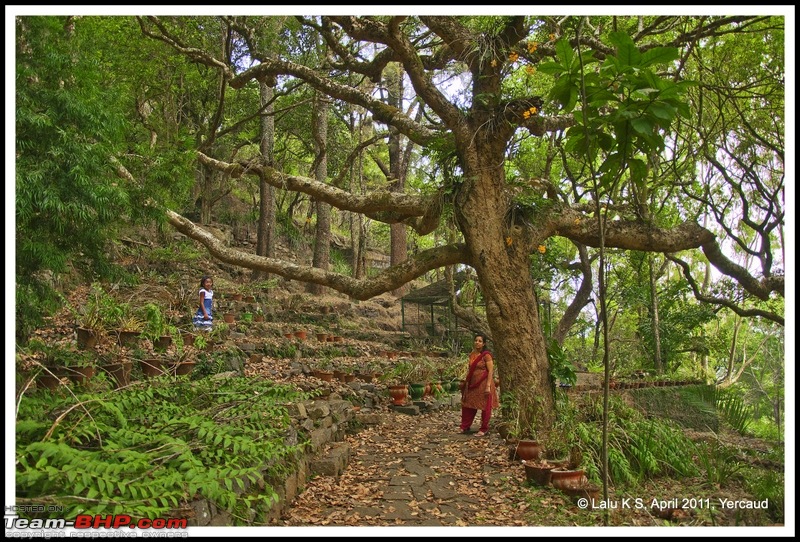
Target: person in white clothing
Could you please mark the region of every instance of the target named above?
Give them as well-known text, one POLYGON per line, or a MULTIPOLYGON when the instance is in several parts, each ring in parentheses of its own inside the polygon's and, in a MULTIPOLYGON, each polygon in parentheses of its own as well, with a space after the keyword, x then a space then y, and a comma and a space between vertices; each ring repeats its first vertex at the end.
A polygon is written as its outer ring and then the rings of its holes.
POLYGON ((193 317, 193 323, 196 329, 205 330, 210 330, 213 324, 212 302, 213 300, 213 282, 210 277, 204 276, 201 280, 199 294, 199 306, 193 317))

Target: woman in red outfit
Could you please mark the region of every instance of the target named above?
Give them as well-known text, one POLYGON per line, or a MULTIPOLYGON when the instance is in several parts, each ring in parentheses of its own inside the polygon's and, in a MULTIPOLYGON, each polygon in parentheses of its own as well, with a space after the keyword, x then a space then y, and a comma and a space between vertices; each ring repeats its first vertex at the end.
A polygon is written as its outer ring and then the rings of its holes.
POLYGON ((480 437, 487 433, 492 408, 497 408, 499 404, 494 381, 493 364, 493 358, 486 345, 487 340, 483 334, 477 334, 474 340, 473 349, 469 357, 469 368, 462 394, 462 412, 460 429, 462 433, 468 433, 478 410, 481 410, 481 426, 475 436, 480 437))

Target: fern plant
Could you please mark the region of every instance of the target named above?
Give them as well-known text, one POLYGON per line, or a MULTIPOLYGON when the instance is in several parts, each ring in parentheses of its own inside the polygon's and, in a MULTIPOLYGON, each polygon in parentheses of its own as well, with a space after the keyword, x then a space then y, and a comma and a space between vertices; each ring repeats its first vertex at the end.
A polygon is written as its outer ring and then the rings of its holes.
POLYGON ((17 424, 16 477, 18 502, 45 502, 63 507, 68 519, 80 514, 129 514, 140 517, 161 517, 199 495, 240 518, 239 524, 251 521, 243 512, 254 509, 262 520, 278 496, 268 480, 292 468, 303 443, 287 444, 285 437, 291 430, 286 404, 306 398, 306 394, 264 381, 232 378, 226 380, 202 380, 189 383, 156 381, 146 388, 118 390, 112 394, 91 394, 63 397, 28 394, 21 398, 17 424), (255 495, 244 492, 252 483, 263 487, 255 495))

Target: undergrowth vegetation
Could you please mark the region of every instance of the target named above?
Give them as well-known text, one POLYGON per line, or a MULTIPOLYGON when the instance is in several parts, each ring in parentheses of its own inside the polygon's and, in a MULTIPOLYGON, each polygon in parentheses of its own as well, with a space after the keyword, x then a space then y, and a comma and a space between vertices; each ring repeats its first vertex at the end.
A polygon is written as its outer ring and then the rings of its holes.
MULTIPOLYGON (((717 432, 702 433, 708 437, 692 440, 682 426, 659 410, 640 410, 637 402, 629 404, 620 396, 609 397, 608 428, 608 460, 609 484, 619 490, 641 488, 648 479, 669 478, 691 485, 696 484, 707 491, 739 485, 743 487, 758 501, 768 500, 767 512, 773 521, 784 522, 784 459, 779 452, 774 451, 763 457, 758 452, 722 442, 717 432)), ((602 479, 602 398, 585 396, 576 401, 563 394, 557 395, 557 402, 559 438, 565 443, 561 451, 579 449, 581 453, 581 467, 592 482, 599 484, 602 479)), ((716 404, 720 417, 736 431, 741 433, 741 409, 729 394, 722 393, 709 386, 694 386, 680 391, 679 396, 703 419, 716 404)), ((667 390, 653 390, 645 402, 652 405, 658 394, 672 397, 674 393, 667 390)))
MULTIPOLYGON (((635 486, 645 479, 660 476, 671 476, 680 477, 697 475, 698 471, 693 457, 697 452, 696 446, 684 434, 676 424, 659 418, 647 418, 638 410, 625 404, 619 397, 611 397, 609 402, 608 449, 608 459, 610 482, 619 486, 635 486)), ((583 420, 576 422, 575 435, 583 451, 584 467, 590 479, 597 481, 601 479, 602 419, 602 400, 588 401, 583 410, 583 420)))
POLYGON ((152 380, 147 386, 109 392, 69 394, 34 392, 23 395, 19 402, 16 430, 16 488, 18 505, 26 502, 64 507, 68 520, 79 514, 129 514, 135 517, 161 518, 199 495, 214 502, 218 507, 228 510, 239 524, 262 519, 278 498, 268 480, 291 469, 304 443, 291 426, 286 405, 306 398, 304 393, 261 379, 207 379, 187 381, 152 380), (259 486, 257 491, 247 491, 253 485, 259 486))

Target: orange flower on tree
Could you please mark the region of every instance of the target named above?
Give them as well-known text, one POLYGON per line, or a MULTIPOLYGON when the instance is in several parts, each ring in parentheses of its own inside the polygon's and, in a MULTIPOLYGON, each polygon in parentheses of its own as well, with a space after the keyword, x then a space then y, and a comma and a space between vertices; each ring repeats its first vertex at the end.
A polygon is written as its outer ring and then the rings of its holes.
POLYGON ((536 73, 536 67, 529 65, 525 67, 525 69, 528 74, 531 75, 532 75, 536 73))
POLYGON ((529 42, 527 45, 528 51, 529 53, 533 53, 537 50, 538 46, 538 43, 536 42, 529 42))
POLYGON ((539 245, 538 247, 538 251, 542 254, 543 254, 546 252, 546 248, 545 245, 539 245))
POLYGON ((512 237, 509 236, 505 239, 507 246, 511 246, 513 242, 513 241, 512 237))
POLYGON ((523 112, 523 116, 526 120, 532 116, 537 114, 538 110, 534 105, 527 110, 523 112))
POLYGON ((509 54, 509 59, 511 62, 515 62, 518 60, 519 56, 519 55, 517 52, 513 51, 509 54))

